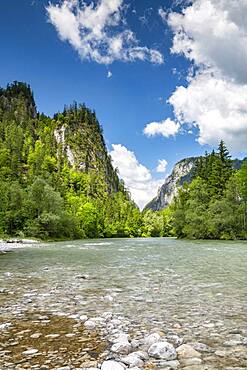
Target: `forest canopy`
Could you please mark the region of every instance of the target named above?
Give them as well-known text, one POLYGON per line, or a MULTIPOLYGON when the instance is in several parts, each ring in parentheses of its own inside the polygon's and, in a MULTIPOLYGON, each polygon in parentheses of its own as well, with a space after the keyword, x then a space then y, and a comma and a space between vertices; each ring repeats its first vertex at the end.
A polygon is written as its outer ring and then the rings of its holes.
POLYGON ((128 191, 113 166, 104 141, 103 132, 95 114, 84 105, 74 103, 52 117, 38 113, 31 87, 21 82, 14 82, 5 89, 0 89, 0 237, 14 236, 19 237, 33 237, 47 240, 62 239, 114 237, 141 237, 174 236, 181 238, 225 239, 246 238, 247 160, 239 171, 233 169, 232 160, 223 141, 219 144, 218 150, 198 158, 192 178, 179 189, 176 198, 168 208, 156 212, 149 210, 140 211, 132 200, 128 191))

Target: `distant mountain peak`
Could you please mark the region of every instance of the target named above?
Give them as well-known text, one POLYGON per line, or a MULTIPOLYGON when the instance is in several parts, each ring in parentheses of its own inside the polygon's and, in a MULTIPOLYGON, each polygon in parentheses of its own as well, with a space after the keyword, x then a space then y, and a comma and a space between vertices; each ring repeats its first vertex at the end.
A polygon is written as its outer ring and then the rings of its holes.
MULTIPOLYGON (((173 169, 171 174, 166 178, 164 184, 159 188, 157 196, 146 205, 144 209, 150 209, 154 211, 158 211, 164 209, 169 206, 178 192, 179 187, 180 187, 186 182, 190 183, 192 179, 193 174, 193 170, 199 157, 189 157, 183 159, 176 163, 173 169)), ((243 161, 236 158, 233 162, 233 168, 237 170, 240 169, 241 165, 243 161)))

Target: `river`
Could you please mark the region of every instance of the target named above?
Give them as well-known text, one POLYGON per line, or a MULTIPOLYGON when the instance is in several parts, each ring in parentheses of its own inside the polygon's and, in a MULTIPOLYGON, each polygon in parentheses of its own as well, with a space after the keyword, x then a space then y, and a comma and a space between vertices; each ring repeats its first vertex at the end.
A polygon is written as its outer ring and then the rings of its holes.
MULTIPOLYGON (((78 316, 98 317, 109 311, 121 320, 126 320, 129 334, 133 337, 156 331, 178 335, 187 343, 202 343, 207 345, 210 350, 203 350, 203 364, 208 364, 208 369, 246 368, 247 358, 246 350, 247 340, 247 242, 203 241, 182 241, 171 238, 161 238, 141 239, 114 239, 74 241, 24 246, 5 254, 0 255, 0 297, 2 330, 0 330, 0 369, 38 368, 51 369, 64 365, 65 360, 72 369, 80 366, 80 360, 76 359, 79 351, 76 344, 70 348, 71 356, 67 353, 56 362, 54 354, 66 343, 60 338, 78 338, 83 335, 78 328, 74 334, 75 321, 78 316), (26 361, 22 354, 25 349, 41 346, 38 356, 33 356, 31 360, 26 361), (47 350, 45 342, 52 343, 53 358, 46 361, 47 350), (47 339, 34 344, 35 336, 37 332, 47 339), (53 347, 58 337, 60 344, 53 347)), ((99 350, 101 341, 95 332, 90 339, 99 353, 103 348, 99 350)))

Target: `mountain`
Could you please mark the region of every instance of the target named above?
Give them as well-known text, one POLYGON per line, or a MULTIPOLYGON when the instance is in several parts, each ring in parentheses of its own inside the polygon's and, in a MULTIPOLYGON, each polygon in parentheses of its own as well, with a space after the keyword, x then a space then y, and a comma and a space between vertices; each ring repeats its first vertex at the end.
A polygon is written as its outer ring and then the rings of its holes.
POLYGON ((192 170, 195 165, 196 161, 198 157, 191 157, 182 160, 175 164, 171 174, 166 179, 164 183, 160 188, 156 197, 150 202, 145 206, 145 209, 150 209, 154 211, 161 210, 165 208, 170 204, 174 197, 177 193, 178 187, 182 185, 185 181, 190 182, 192 174, 192 170))
POLYGON ((42 238, 57 237, 70 238, 116 236, 135 236, 140 227, 139 222, 140 213, 133 202, 113 166, 104 141, 103 132, 95 113, 82 104, 74 103, 52 117, 47 116, 37 111, 33 93, 29 85, 21 82, 15 82, 4 88, 0 88, 0 235, 24 235, 42 238))
MULTIPOLYGON (((146 210, 149 209, 154 211, 158 211, 166 208, 172 201, 177 194, 179 187, 183 185, 186 182, 190 183, 192 178, 193 170, 197 161, 199 157, 189 157, 182 160, 175 164, 171 174, 166 179, 164 183, 160 188, 156 197, 147 204, 144 209, 146 210)), ((233 168, 237 170, 242 166, 243 160, 235 159, 233 162, 233 168)))

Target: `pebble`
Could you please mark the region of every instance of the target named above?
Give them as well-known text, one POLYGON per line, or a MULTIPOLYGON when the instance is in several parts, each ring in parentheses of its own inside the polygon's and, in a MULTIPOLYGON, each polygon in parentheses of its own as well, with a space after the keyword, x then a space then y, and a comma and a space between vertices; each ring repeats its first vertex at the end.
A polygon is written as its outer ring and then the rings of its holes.
POLYGON ((33 355, 37 353, 38 353, 38 349, 36 349, 32 348, 34 349, 29 349, 21 353, 24 355, 33 355))
POLYGON ((88 319, 90 320, 85 321, 84 324, 85 328, 89 330, 92 330, 96 328, 96 324, 95 321, 88 319))
POLYGON ((144 344, 148 346, 149 347, 160 340, 161 338, 159 334, 158 333, 155 333, 151 334, 144 338, 144 344))
POLYGON ((4 323, 0 325, 0 330, 5 330, 12 326, 13 325, 9 322, 5 323, 4 323))
POLYGON ((39 333, 35 333, 31 335, 30 334, 30 338, 35 339, 37 339, 43 334, 39 333))
POLYGON ((123 364, 115 361, 110 360, 108 361, 103 362, 102 367, 101 365, 101 370, 125 370, 126 368, 127 367, 123 364))
POLYGON ((186 358, 201 357, 201 354, 198 352, 191 346, 187 344, 184 344, 180 346, 176 349, 179 358, 186 358))
POLYGON ((144 364, 143 360, 139 357, 138 353, 134 353, 136 352, 132 353, 127 356, 121 358, 121 361, 125 364, 131 366, 129 367, 138 366, 143 366, 144 364))
POLYGON ((161 341, 163 342, 158 342, 153 344, 148 350, 149 357, 150 356, 159 359, 171 360, 175 360, 177 358, 177 354, 175 349, 172 344, 168 343, 169 342, 161 341))
POLYGON ((120 341, 122 342, 118 342, 114 343, 112 347, 111 346, 111 351, 116 353, 119 354, 129 354, 131 350, 131 346, 129 342, 127 341, 120 341))
POLYGON ((81 315, 79 318, 82 323, 84 323, 88 320, 88 316, 86 315, 81 315))

